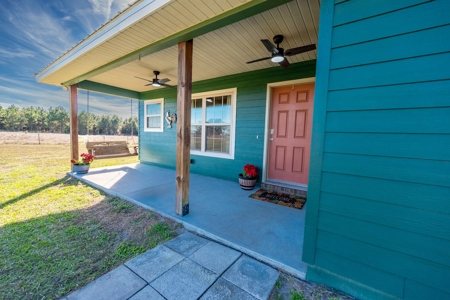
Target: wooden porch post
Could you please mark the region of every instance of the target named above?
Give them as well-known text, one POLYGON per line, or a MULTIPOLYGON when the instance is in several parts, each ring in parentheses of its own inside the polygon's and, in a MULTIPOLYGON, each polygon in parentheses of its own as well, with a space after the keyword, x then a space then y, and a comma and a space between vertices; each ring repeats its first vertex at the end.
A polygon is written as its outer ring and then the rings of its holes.
POLYGON ((190 140, 191 118, 191 104, 192 82, 192 67, 193 45, 193 40, 178 43, 178 82, 177 105, 177 111, 178 115, 177 128, 176 161, 176 205, 175 210, 178 215, 184 216, 189 213, 189 199, 190 177, 190 140))
POLYGON ((71 159, 75 159, 75 160, 79 159, 79 155, 78 134, 78 117, 77 112, 78 114, 77 93, 77 85, 75 84, 69 86, 69 103, 70 125, 70 139, 71 155, 71 159))

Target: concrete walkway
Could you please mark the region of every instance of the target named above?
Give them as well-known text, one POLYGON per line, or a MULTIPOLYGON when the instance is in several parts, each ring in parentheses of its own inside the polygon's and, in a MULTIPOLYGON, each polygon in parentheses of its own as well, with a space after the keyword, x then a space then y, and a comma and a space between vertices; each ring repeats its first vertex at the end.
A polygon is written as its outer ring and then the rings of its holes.
POLYGON ((301 261, 304 230, 304 219, 306 206, 301 210, 281 206, 247 197, 256 190, 250 191, 242 190, 237 182, 219 179, 191 173, 190 190, 190 211, 189 215, 182 217, 175 214, 175 170, 167 169, 139 163, 135 164, 93 169, 84 175, 70 174, 80 180, 109 194, 115 195, 141 206, 182 223, 190 231, 213 240, 230 247, 301 279, 305 279, 306 265, 301 261))
POLYGON ((108 273, 81 289, 62 299, 69 300, 118 300, 127 299, 134 300, 153 299, 157 300, 168 299, 180 300, 209 299, 263 300, 267 299, 279 275, 276 270, 237 251, 187 232, 129 261, 108 273))

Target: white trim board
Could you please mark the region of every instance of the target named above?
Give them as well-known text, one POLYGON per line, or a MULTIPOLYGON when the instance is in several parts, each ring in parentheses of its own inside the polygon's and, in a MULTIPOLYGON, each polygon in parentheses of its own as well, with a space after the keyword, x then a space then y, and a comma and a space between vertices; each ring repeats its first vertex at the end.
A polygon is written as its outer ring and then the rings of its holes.
POLYGON ((268 164, 269 137, 270 123, 270 112, 272 97, 272 88, 293 85, 304 84, 309 83, 313 83, 316 81, 316 77, 311 77, 307 78, 286 81, 270 83, 267 84, 266 99, 266 112, 265 121, 264 140, 263 163, 262 182, 265 182, 267 180, 268 164))

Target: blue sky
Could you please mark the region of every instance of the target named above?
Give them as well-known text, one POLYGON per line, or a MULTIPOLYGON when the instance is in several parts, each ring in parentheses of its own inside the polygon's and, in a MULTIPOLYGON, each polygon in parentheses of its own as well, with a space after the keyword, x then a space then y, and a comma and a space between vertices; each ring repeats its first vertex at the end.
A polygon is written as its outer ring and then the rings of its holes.
MULTIPOLYGON (((9 0, 0 0, 0 104, 4 109, 13 104, 19 107, 42 107, 46 109, 52 106, 62 106, 68 109, 68 93, 59 87, 37 83, 33 75, 37 73, 54 60, 130 4, 136 0, 9 0)), ((90 92, 90 106, 89 111, 98 115, 109 114, 116 114, 124 118, 129 118, 131 114, 130 107, 130 100, 118 97, 112 97, 90 92)), ((83 90, 79 93, 79 111, 86 110, 86 94, 83 90)), ((137 101, 133 101, 133 115, 137 115, 137 101)))

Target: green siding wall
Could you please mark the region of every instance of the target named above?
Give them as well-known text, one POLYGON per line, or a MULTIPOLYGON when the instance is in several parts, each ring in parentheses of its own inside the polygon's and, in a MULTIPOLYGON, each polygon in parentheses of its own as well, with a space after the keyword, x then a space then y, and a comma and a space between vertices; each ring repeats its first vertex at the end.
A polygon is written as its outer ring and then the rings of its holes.
POLYGON ((335 1, 324 0, 322 4, 317 73, 313 139, 303 260, 309 264, 307 278, 336 287, 363 299, 385 298, 410 299, 450 299, 450 37, 450 0, 427 1, 423 0, 378 1, 364 0, 335 1))
MULTIPOLYGON (((266 94, 268 83, 278 82, 302 78, 315 77, 315 60, 294 64, 286 69, 277 67, 198 82, 193 83, 193 93, 197 93, 232 88, 237 88, 235 151, 235 160, 191 155, 191 159, 195 162, 191 165, 191 172, 231 180, 235 180, 245 164, 249 163, 257 165, 261 170, 263 163, 263 156, 265 127, 266 94)), ((158 165, 175 169, 176 123, 172 129, 165 128, 163 133, 143 131, 144 111, 144 104, 142 100, 139 107, 140 121, 139 139, 140 149, 140 162, 158 165)), ((165 98, 164 111, 176 112, 176 89, 162 89, 141 94, 141 99, 148 99, 165 98)))

